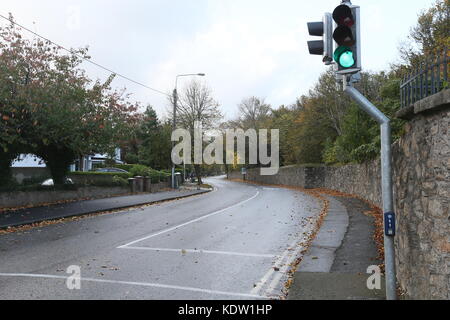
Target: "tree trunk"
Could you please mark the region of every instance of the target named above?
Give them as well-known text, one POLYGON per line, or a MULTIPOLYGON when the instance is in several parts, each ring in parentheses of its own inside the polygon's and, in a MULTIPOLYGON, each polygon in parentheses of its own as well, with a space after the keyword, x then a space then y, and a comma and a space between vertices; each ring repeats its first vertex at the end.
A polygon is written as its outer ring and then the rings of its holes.
POLYGON ((15 157, 15 156, 1 152, 0 155, 0 187, 8 187, 11 183, 13 179, 12 180, 12 175, 11 164, 15 157))
POLYGON ((198 185, 202 185, 203 184, 202 177, 202 170, 200 165, 194 165, 194 168, 196 176, 198 181, 198 185))
POLYGON ((67 176, 69 172, 69 167, 74 161, 77 157, 76 153, 69 149, 65 148, 61 148, 57 146, 49 145, 51 146, 46 146, 40 149, 37 155, 41 157, 45 162, 52 176, 53 180, 55 186, 61 186, 65 184, 67 176))

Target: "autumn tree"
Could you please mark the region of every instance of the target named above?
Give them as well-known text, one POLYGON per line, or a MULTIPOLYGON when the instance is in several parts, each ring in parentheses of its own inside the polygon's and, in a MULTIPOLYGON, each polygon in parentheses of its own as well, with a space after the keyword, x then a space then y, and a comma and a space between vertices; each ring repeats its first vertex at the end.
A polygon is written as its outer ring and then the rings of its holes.
MULTIPOLYGON (((415 66, 424 61, 425 58, 442 54, 445 48, 450 48, 450 0, 437 0, 433 6, 419 15, 417 24, 411 29, 408 41, 405 41, 400 49, 400 52, 403 63, 406 67, 415 66)), ((398 68, 401 66, 395 66, 398 68)))
POLYGON ((124 90, 116 92, 109 87, 114 77, 113 75, 104 83, 90 80, 80 66, 84 59, 88 59, 87 49, 74 50, 70 53, 64 55, 60 48, 47 41, 39 39, 28 40, 23 37, 20 29, 13 24, 11 16, 11 24, 0 30, 0 67, 3 72, 0 78, 0 105, 2 137, 0 141, 2 149, 2 167, 20 153, 31 153, 43 158, 51 173, 56 185, 63 185, 71 163, 80 156, 96 152, 112 153, 116 143, 132 123, 137 106, 130 103, 124 90))

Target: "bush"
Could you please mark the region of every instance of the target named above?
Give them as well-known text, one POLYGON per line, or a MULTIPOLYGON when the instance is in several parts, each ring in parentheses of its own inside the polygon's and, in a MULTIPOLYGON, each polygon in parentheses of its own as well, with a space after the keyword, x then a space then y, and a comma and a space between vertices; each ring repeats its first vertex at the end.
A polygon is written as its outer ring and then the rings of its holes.
POLYGON ((131 178, 131 175, 128 173, 118 173, 100 172, 72 172, 68 175, 71 176, 108 176, 112 177, 116 176, 125 179, 131 178))
POLYGON ((133 164, 117 164, 112 167, 120 169, 130 172, 131 170, 135 165, 133 164))
POLYGON ((133 177, 139 176, 146 177, 150 177, 152 169, 143 165, 134 165, 129 171, 133 177))
POLYGON ((113 179, 113 184, 117 186, 123 187, 127 187, 128 185, 128 180, 118 176, 114 176, 113 179))

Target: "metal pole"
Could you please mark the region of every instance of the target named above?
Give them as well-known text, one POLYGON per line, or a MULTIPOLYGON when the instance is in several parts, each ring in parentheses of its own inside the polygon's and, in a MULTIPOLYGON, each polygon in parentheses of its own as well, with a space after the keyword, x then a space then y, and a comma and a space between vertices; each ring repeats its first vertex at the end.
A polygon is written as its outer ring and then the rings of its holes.
MULTIPOLYGON (((175 88, 173 94, 174 103, 173 104, 173 133, 176 129, 176 121, 177 103, 178 97, 177 88, 175 88)), ((172 188, 174 189, 176 188, 175 171, 175 163, 173 163, 172 168, 172 188)), ((174 150, 175 146, 175 142, 172 141, 172 150, 174 150)))
POLYGON ((392 167, 392 153, 391 128, 390 119, 379 110, 374 105, 349 83, 344 80, 344 86, 345 92, 351 96, 361 107, 365 111, 375 119, 381 125, 382 165, 382 189, 383 209, 385 217, 384 221, 385 231, 384 241, 385 249, 386 283, 386 292, 388 300, 397 300, 397 284, 395 258, 395 224, 394 201, 393 190, 392 167), (386 219, 390 216, 390 220, 386 219))
MULTIPOLYGON (((174 110, 173 111, 173 131, 177 130, 176 129, 176 119, 177 119, 176 115, 177 111, 178 95, 177 89, 178 85, 178 79, 181 77, 194 76, 198 76, 202 77, 207 76, 203 73, 200 73, 196 74, 182 74, 177 76, 176 79, 175 88, 173 93, 173 97, 174 101, 173 106, 174 110)), ((172 188, 176 188, 177 187, 176 183, 175 174, 175 164, 173 164, 172 171, 172 188)), ((174 150, 175 146, 175 142, 172 142, 172 150, 174 150)), ((184 179, 185 177, 185 162, 184 164, 184 179)))

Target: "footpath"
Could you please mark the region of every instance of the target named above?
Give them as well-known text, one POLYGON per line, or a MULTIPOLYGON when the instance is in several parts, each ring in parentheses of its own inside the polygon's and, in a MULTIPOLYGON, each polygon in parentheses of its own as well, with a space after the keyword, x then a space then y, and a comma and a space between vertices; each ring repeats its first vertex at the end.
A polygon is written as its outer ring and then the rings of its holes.
POLYGON ((364 214, 371 209, 365 202, 354 198, 327 197, 330 202, 330 209, 317 236, 300 264, 293 281, 289 294, 288 300, 385 300, 385 279, 381 277, 381 290, 368 290, 367 281, 371 275, 367 274, 368 267, 381 265, 382 261, 377 260, 378 252, 374 238, 375 230, 374 217, 364 214))
POLYGON ((33 208, 21 209, 19 210, 0 212, 0 230, 14 227, 18 227, 42 222, 92 214, 103 212, 113 211, 167 201, 175 200, 202 194, 209 192, 209 190, 197 190, 182 189, 170 191, 162 192, 151 194, 143 194, 84 201, 80 201, 33 208))

